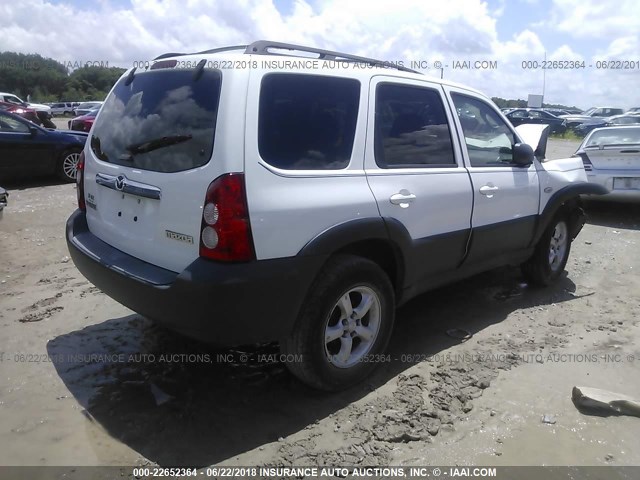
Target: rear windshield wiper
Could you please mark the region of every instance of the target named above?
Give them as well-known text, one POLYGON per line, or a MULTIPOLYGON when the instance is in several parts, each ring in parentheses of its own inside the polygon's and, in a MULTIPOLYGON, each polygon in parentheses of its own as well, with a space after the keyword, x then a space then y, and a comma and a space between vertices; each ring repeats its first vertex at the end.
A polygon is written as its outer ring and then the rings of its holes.
POLYGON ((167 136, 151 140, 143 143, 130 145, 126 147, 126 150, 133 155, 150 152, 161 148, 185 142, 192 139, 192 134, 186 135, 179 135, 167 136))

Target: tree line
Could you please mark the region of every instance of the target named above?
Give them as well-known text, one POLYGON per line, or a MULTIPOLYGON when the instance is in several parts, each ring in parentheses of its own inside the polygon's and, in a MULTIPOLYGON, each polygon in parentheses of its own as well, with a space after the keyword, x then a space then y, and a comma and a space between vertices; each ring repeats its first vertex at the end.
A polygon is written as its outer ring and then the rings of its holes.
MULTIPOLYGON (((12 93, 25 99, 29 94, 32 102, 82 101, 103 100, 113 85, 126 69, 102 66, 81 66, 70 62, 66 65, 53 59, 43 57, 37 54, 24 54, 12 52, 0 52, 0 91, 12 93)), ((527 107, 527 100, 509 100, 498 97, 491 98, 499 108, 520 108, 527 107)), ((548 108, 576 108, 558 104, 542 104, 548 108)))
MULTIPOLYGON (((493 102, 500 108, 528 108, 528 101, 520 99, 515 100, 511 99, 508 100, 500 97, 492 97, 493 102)), ((572 107, 560 104, 554 104, 542 103, 543 108, 569 109, 578 109, 578 107, 572 107)))
POLYGON ((17 95, 24 100, 30 95, 30 101, 35 102, 80 101, 103 100, 113 85, 126 69, 122 68, 97 66, 81 66, 71 71, 63 64, 51 58, 45 58, 37 54, 24 54, 12 52, 0 52, 0 91, 11 93, 17 95))

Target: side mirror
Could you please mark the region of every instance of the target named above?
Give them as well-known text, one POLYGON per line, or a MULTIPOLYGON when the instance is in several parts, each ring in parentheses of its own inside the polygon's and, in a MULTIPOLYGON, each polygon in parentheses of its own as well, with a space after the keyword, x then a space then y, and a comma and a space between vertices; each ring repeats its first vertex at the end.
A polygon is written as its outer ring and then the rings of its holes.
POLYGON ((38 129, 34 126, 30 126, 29 129, 30 135, 31 137, 35 137, 38 133, 38 129))
POLYGON ((534 160, 534 153, 532 148, 529 144, 519 143, 514 145, 513 150, 513 163, 518 166, 522 167, 526 167, 532 164, 534 160))

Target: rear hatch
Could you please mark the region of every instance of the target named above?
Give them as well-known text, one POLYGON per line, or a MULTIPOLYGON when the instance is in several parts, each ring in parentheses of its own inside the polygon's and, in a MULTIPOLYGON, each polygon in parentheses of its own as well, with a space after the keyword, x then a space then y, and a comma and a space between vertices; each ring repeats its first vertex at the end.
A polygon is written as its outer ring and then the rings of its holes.
POLYGON ((91 232, 106 243, 134 257, 179 273, 199 256, 199 234, 203 204, 207 187, 216 175, 211 169, 214 140, 222 79, 219 71, 208 69, 201 70, 164 68, 126 75, 120 79, 108 97, 96 119, 85 153, 85 192, 88 225, 91 232))
POLYGON ((601 130, 595 131, 585 139, 579 151, 596 169, 611 170, 640 170, 640 127, 624 127, 620 128, 606 128, 601 130))

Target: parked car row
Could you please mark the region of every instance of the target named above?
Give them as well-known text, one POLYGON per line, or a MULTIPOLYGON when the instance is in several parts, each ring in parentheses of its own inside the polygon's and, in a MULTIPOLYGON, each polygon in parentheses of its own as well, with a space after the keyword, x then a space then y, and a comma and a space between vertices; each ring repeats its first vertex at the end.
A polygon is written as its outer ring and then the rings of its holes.
POLYGON ((595 118, 602 117, 610 117, 616 115, 620 115, 624 113, 623 108, 607 107, 593 107, 580 114, 564 115, 559 118, 565 119, 568 129, 575 129, 577 126, 595 118))
POLYGON ((88 102, 63 102, 48 104, 51 108, 52 115, 73 116, 80 116, 84 115, 89 111, 96 108, 99 108, 103 102, 99 101, 90 101, 88 102))
POLYGON ((595 118, 578 125, 574 129, 577 135, 583 136, 595 129, 607 126, 612 126, 631 125, 640 124, 640 115, 636 114, 625 114, 621 115, 617 115, 609 117, 595 118))
POLYGON ((640 107, 634 107, 623 113, 623 108, 609 107, 594 107, 580 114, 571 114, 561 109, 545 108, 506 108, 501 110, 514 126, 525 124, 549 124, 551 133, 561 133, 571 130, 582 137, 594 129, 608 126, 629 125, 640 124, 640 107))
POLYGON ((549 125, 551 133, 558 133, 562 134, 566 131, 567 127, 566 121, 550 113, 546 110, 533 108, 520 108, 507 111, 505 115, 515 127, 522 124, 538 124, 549 125))

